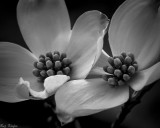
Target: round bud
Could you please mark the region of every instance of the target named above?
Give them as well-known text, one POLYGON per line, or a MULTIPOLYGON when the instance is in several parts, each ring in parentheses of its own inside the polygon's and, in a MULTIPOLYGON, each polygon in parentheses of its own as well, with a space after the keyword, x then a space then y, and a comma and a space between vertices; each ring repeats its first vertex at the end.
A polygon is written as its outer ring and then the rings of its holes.
POLYGON ((118 57, 123 64, 124 61, 124 57, 121 55, 117 56, 117 59, 118 57))
POLYGON ((69 67, 65 67, 63 70, 64 74, 67 75, 70 73, 70 68, 69 67))
POLYGON ((53 61, 57 61, 61 59, 60 58, 58 54, 54 54, 53 57, 53 61))
POLYGON ((122 65, 122 63, 120 59, 119 58, 115 58, 114 61, 114 65, 116 68, 120 68, 122 65))
POLYGON ((120 80, 119 79, 118 84, 119 86, 123 86, 125 84, 124 81, 120 80))
POLYGON ((122 58, 126 58, 127 54, 124 52, 123 52, 120 54, 124 57, 122 58))
POLYGON ((40 57, 39 60, 39 62, 43 62, 41 63, 45 62, 45 58, 40 57))
POLYGON ((45 57, 45 61, 51 60, 51 58, 49 57, 45 57))
POLYGON ((111 85, 117 85, 116 79, 114 78, 108 78, 108 83, 111 85))
POLYGON ((55 75, 54 71, 52 69, 48 69, 50 70, 47 70, 47 75, 50 76, 55 75))
POLYGON ((45 58, 45 56, 44 55, 40 55, 39 58, 45 58))
POLYGON ((129 65, 133 62, 132 61, 131 57, 127 56, 124 61, 125 63, 125 64, 129 65))
POLYGON ((37 68, 37 62, 38 64, 37 60, 35 63, 34 61, 34 67, 37 68))
POLYGON ((128 55, 132 60, 133 62, 134 60, 134 55, 132 53, 128 53, 128 55))
POLYGON ((40 73, 40 74, 42 77, 46 77, 47 75, 45 70, 42 70, 40 73))
POLYGON ((67 57, 66 53, 62 53, 60 59, 61 57, 61 61, 62 60, 67 57))
POLYGON ((131 66, 130 67, 129 65, 128 72, 130 75, 131 75, 135 74, 135 70, 136 72, 135 67, 131 66))
POLYGON ((38 70, 39 69, 43 69, 44 65, 42 62, 38 62, 37 65, 38 70))
POLYGON ((57 70, 59 70, 62 66, 61 62, 60 61, 56 61, 55 63, 55 67, 53 67, 57 70))
POLYGON ((60 53, 58 51, 54 51, 54 54, 56 54, 60 56, 60 53))
POLYGON ((48 52, 47 54, 46 52, 46 57, 52 58, 52 52, 48 52))
POLYGON ((126 65, 122 65, 121 69, 124 74, 127 70, 127 66, 126 65))
POLYGON ((113 74, 114 72, 114 68, 111 66, 109 66, 107 67, 107 71, 109 74, 113 74))
POLYGON ((123 74, 123 79, 126 81, 130 80, 130 76, 127 74, 123 74))
POLYGON ((114 71, 114 75, 118 77, 120 77, 122 74, 121 70, 117 69, 115 70, 114 71))
POLYGON ((64 75, 62 71, 58 71, 57 74, 58 75, 64 75))
POLYGON ((49 60, 46 62, 46 66, 48 69, 52 68, 53 64, 51 60, 49 60))
POLYGON ((63 65, 67 65, 71 64, 71 62, 68 58, 64 58, 62 61, 63 65))
POLYGON ((114 64, 114 59, 111 57, 109 57, 108 60, 109 64, 113 66, 114 64))

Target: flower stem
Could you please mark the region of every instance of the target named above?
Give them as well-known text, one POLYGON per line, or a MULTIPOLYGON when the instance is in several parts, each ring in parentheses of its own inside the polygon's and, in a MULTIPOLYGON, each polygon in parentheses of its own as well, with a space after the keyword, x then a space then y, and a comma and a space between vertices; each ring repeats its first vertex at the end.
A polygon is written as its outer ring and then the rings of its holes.
POLYGON ((48 123, 48 127, 51 128, 61 128, 61 124, 58 119, 57 116, 54 111, 55 109, 55 103, 53 99, 55 98, 51 97, 49 98, 45 101, 44 106, 49 109, 50 113, 49 111, 50 114, 47 120, 48 123))
MULTIPOLYGON (((51 114, 48 118, 48 122, 49 128, 62 128, 63 126, 60 121, 59 121, 55 112, 55 107, 56 109, 55 102, 53 99, 53 97, 49 98, 48 98, 45 103, 45 107, 49 108, 50 110, 50 114, 51 114)), ((78 120, 79 119, 75 119, 72 123, 73 124, 71 124, 73 128, 81 128, 81 126, 78 120)), ((65 128, 65 125, 64 127, 65 128)), ((67 128, 67 125, 66 127, 67 128)))
POLYGON ((156 82, 154 82, 154 83, 143 88, 142 90, 138 91, 137 92, 130 89, 130 97, 128 101, 123 105, 120 112, 117 116, 116 120, 112 123, 111 128, 119 128, 119 125, 124 121, 127 116, 131 111, 137 104, 141 103, 141 98, 154 86, 156 82))

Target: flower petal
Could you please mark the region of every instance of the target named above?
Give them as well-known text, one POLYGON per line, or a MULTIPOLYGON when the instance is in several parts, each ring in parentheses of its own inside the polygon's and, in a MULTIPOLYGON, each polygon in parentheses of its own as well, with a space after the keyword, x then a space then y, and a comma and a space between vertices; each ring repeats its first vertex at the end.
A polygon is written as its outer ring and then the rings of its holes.
POLYGON ((45 89, 49 95, 53 95, 60 86, 61 86, 70 79, 70 77, 65 75, 54 75, 56 76, 51 76, 46 78, 44 82, 44 85, 45 89))
MULTIPOLYGON (((33 84, 34 82, 33 87, 36 86, 36 79, 33 79, 32 71, 33 67, 33 62, 37 60, 35 56, 27 50, 18 45, 12 43, 4 42, 0 42, 0 61, 1 59, 0 66, 0 99, 1 101, 12 102, 16 102, 21 101, 23 100, 16 97, 17 93, 16 89, 17 85, 19 82, 19 78, 22 77, 29 81, 31 81, 33 84)), ((39 85, 35 88, 40 88, 41 86, 39 85)))
POLYGON ((96 78, 103 78, 101 77, 105 74, 107 74, 103 69, 103 67, 108 65, 109 67, 110 65, 107 60, 108 60, 109 55, 103 50, 102 50, 101 54, 98 60, 87 76, 87 79, 96 78))
POLYGON ((22 76, 19 81, 18 88, 17 86, 17 91, 21 96, 24 95, 24 94, 21 93, 21 88, 24 90, 22 90, 25 94, 25 97, 26 97, 34 99, 45 99, 54 94, 55 94, 56 90, 61 86, 67 81, 71 78, 70 77, 65 75, 58 75, 54 76, 51 76, 46 78, 44 82, 44 89, 40 91, 35 90, 31 88, 31 83, 28 81, 23 80, 22 76))
POLYGON ((0 101, 8 102, 12 103, 13 102, 19 102, 29 99, 27 95, 29 93, 26 93, 25 88, 22 88, 18 89, 22 91, 21 92, 17 92, 17 89, 18 83, 13 85, 7 85, 0 82, 0 101))
POLYGON ((151 84, 157 80, 160 79, 160 62, 157 63, 151 67, 147 69, 140 71, 137 75, 133 80, 134 81, 131 81, 130 85, 134 90, 138 91, 142 89, 144 87, 150 84, 151 84))
POLYGON ((45 89, 41 91, 36 91, 31 88, 31 85, 29 81, 27 81, 23 80, 22 76, 19 81, 19 85, 17 89, 17 91, 20 95, 21 91, 20 93, 20 88, 23 88, 23 93, 25 88, 25 91, 26 95, 24 96, 28 96, 29 100, 32 96, 33 99, 45 99, 49 97, 49 96, 46 90, 45 89))
POLYGON ((28 46, 35 55, 38 56, 41 54, 45 54, 47 52, 57 50, 62 52, 68 43, 70 32, 70 22, 68 13, 64 0, 20 0, 17 7, 18 22, 23 36, 28 46))
POLYGON ((110 57, 103 49, 101 53, 101 54, 98 60, 95 65, 97 67, 103 67, 107 65, 109 66, 110 64, 108 62, 108 58, 110 57))
POLYGON ((102 75, 109 74, 105 72, 102 67, 94 67, 94 69, 93 67, 89 73, 86 78, 88 79, 97 78, 102 78, 104 76, 102 75))
POLYGON ((61 87, 56 93, 55 97, 56 105, 58 110, 69 114, 70 115, 77 117, 78 116, 83 116, 93 114, 100 111, 114 107, 122 104, 127 101, 129 97, 129 93, 128 88, 127 86, 119 87, 115 88, 108 85, 107 82, 102 79, 89 79, 87 80, 75 80, 68 82, 61 87))
POLYGON ((74 116, 73 118, 72 116, 57 110, 56 113, 58 119, 61 123, 62 126, 73 121, 74 120, 74 116))
POLYGON ((73 28, 70 43, 67 50, 67 54, 72 61, 73 63, 73 75, 72 73, 73 79, 81 78, 85 78, 89 72, 91 68, 97 60, 99 58, 103 45, 103 38, 105 34, 105 31, 108 25, 108 19, 105 15, 98 11, 90 11, 81 15, 76 22, 73 28))
POLYGON ((152 0, 127 0, 118 8, 111 21, 110 27, 109 30, 109 41, 113 55, 118 55, 122 52, 130 52, 134 54, 137 61, 139 65, 140 70, 148 68, 150 66, 154 65, 160 58, 159 59, 160 53, 160 42, 159 44, 160 36, 160 21, 159 12, 158 10, 159 6, 158 1, 152 0))

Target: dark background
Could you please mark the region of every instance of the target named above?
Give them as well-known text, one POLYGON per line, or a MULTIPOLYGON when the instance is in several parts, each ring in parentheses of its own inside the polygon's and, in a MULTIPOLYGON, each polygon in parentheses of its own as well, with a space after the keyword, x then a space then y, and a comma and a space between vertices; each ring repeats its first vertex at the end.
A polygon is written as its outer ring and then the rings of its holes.
MULTIPOLYGON (((44 110, 43 101, 26 101, 24 102, 11 104, 9 103, 0 102, 0 128, 3 128, 3 125, 11 124, 16 125, 20 128, 48 128, 46 121, 47 117, 51 114, 49 110, 45 109, 44 110)), ((137 105, 129 115, 120 128, 160 128, 160 99, 159 101, 160 95, 159 93, 160 89, 160 83, 157 83, 143 98, 141 104, 137 105)), ((0 6, 0 41, 6 41, 16 43, 26 48, 27 48, 18 27, 16 16, 16 7, 18 0, 4 0, 6 1, 1 1, 0 6)), ((80 15, 86 11, 91 10, 98 10, 106 14, 110 19, 117 8, 124 0, 66 0, 66 2, 70 16, 72 27, 75 21, 80 15)), ((120 108, 118 107, 90 116, 77 118, 81 124, 82 128, 90 128, 88 127, 97 128, 105 128, 109 127, 110 123, 115 119, 116 115, 120 108)), ((105 37, 105 45, 104 49, 108 51, 107 37, 105 37)), ((65 126, 67 128, 73 127, 72 123, 65 126)))

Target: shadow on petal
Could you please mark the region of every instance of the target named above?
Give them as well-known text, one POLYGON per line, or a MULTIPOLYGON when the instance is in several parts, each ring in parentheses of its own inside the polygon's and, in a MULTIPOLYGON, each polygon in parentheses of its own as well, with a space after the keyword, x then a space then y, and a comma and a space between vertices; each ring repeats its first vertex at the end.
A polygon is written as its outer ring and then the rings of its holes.
POLYGON ((31 51, 38 57, 40 54, 44 54, 47 52, 53 51, 57 50, 61 52, 65 49, 69 42, 69 37, 71 28, 70 27, 70 21, 67 9, 64 0, 19 0, 19 2, 17 8, 17 17, 20 29, 22 33, 23 37, 31 51))
POLYGON ((94 66, 97 67, 103 67, 107 65, 110 66, 110 64, 108 62, 108 57, 110 57, 103 49, 99 58, 94 66))
POLYGON ((158 8, 156 0, 127 0, 117 9, 111 20, 111 23, 109 29, 109 41, 113 55, 119 55, 123 52, 128 52, 133 53, 139 66, 139 70, 147 69, 149 67, 153 65, 157 62, 159 61, 160 51, 160 42, 159 44, 160 36, 159 37, 160 29, 160 20, 158 8))
POLYGON ((105 34, 105 31, 108 25, 108 21, 109 23, 107 16, 102 13, 98 11, 94 10, 95 11, 90 11, 86 12, 79 17, 76 22, 73 28, 69 46, 68 45, 67 52, 66 50, 68 56, 72 61, 73 70, 73 74, 72 75, 73 79, 84 78, 85 78, 99 57, 100 56, 103 45, 103 38, 105 34))
POLYGON ((150 84, 151 84, 157 80, 160 79, 160 62, 157 63, 151 67, 147 69, 143 70, 139 72, 138 73, 136 77, 135 75, 135 77, 129 84, 134 90, 138 91, 142 89, 144 87, 150 84))
POLYGON ((22 101, 26 99, 26 97, 20 98, 17 97, 17 95, 16 88, 19 81, 19 78, 22 77, 25 79, 32 79, 36 80, 35 79, 33 75, 32 76, 33 62, 37 60, 35 56, 30 52, 24 48, 16 44, 12 43, 5 42, 1 42, 0 45, 0 61, 1 59, 0 66, 0 99, 1 101, 12 102, 17 102, 22 101))

